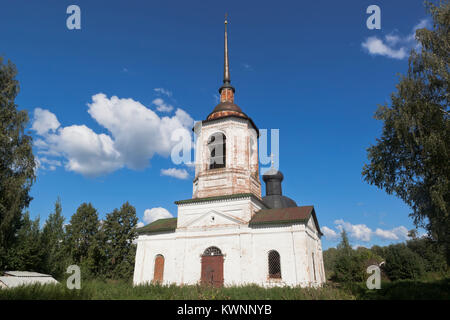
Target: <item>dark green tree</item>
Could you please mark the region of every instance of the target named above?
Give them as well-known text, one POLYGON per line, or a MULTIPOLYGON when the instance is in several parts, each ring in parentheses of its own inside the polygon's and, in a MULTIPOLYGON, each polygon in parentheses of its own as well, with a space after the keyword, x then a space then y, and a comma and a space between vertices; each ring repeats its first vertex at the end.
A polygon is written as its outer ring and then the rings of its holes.
POLYGON ((351 252, 352 248, 349 241, 348 237, 347 232, 343 229, 341 233, 341 240, 337 247, 338 250, 342 250, 345 252, 351 252))
POLYGON ((82 203, 77 209, 76 213, 71 216, 70 224, 66 227, 67 235, 66 249, 70 252, 71 258, 73 263, 78 264, 86 263, 87 258, 88 259, 90 247, 97 241, 97 235, 99 231, 100 223, 99 223, 97 210, 93 207, 91 203, 82 203))
POLYGON ((64 226, 64 221, 65 219, 62 215, 62 209, 59 197, 55 204, 54 212, 49 215, 43 228, 42 235, 42 246, 44 249, 44 265, 43 263, 44 272, 58 278, 62 277, 68 265, 66 265, 68 256, 66 253, 66 249, 64 246, 65 235, 64 226))
POLYGON ((448 270, 448 266, 446 262, 445 254, 445 250, 444 246, 438 243, 432 239, 428 237, 424 237, 420 238, 416 237, 406 242, 408 248, 419 256, 420 256, 423 261, 425 272, 431 272, 444 273, 448 270))
POLYGON ((134 267, 135 246, 133 242, 137 236, 136 229, 136 225, 138 221, 135 208, 127 202, 119 209, 115 209, 107 215, 104 227, 106 242, 106 254, 108 261, 108 273, 111 277, 116 279, 121 278, 129 279, 132 275, 134 267))
POLYGON ((375 145, 368 149, 369 163, 363 167, 362 175, 367 182, 385 190, 389 194, 395 194, 411 207, 414 223, 427 229, 433 238, 446 245, 447 262, 450 258, 450 134, 449 107, 450 15, 450 2, 444 1, 438 7, 428 2, 427 7, 433 18, 433 30, 423 29, 417 30, 416 37, 422 48, 417 51, 412 49, 409 60, 409 68, 407 74, 401 77, 396 92, 391 95, 391 106, 385 105, 379 107, 375 115, 376 119, 383 121, 382 134, 375 145))
POLYGON ((7 64, 3 64, 3 58, 0 56, 0 270, 4 269, 7 263, 8 249, 13 247, 16 237, 17 231, 20 227, 23 209, 28 206, 32 198, 29 195, 30 188, 35 180, 35 160, 32 151, 32 138, 24 133, 24 129, 28 121, 28 116, 26 111, 19 111, 15 103, 15 99, 19 91, 19 83, 15 78, 17 74, 16 68, 9 60, 7 64))
POLYGON ((27 211, 21 219, 21 226, 17 233, 17 240, 8 253, 8 258, 7 265, 5 265, 5 269, 14 270, 44 272, 43 266, 44 258, 44 250, 42 246, 42 240, 39 223, 39 217, 34 220, 31 220, 27 211))
POLYGON ((385 250, 385 258, 386 260, 383 269, 390 280, 414 279, 418 279, 424 274, 425 270, 424 260, 416 253, 409 249, 406 245, 402 243, 388 246, 385 250))
POLYGON ((333 275, 332 280, 339 282, 343 282, 362 281, 359 276, 360 272, 358 264, 355 258, 355 253, 350 244, 346 231, 342 229, 341 236, 341 240, 337 247, 337 254, 336 259, 334 265, 333 275))

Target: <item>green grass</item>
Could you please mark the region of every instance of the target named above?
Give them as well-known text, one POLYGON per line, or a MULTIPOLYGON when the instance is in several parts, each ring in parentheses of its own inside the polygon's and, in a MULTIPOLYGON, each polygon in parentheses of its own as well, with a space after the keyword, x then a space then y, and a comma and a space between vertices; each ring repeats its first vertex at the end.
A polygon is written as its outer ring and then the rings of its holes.
POLYGON ((450 299, 450 278, 427 281, 409 281, 383 282, 381 290, 368 290, 363 283, 343 284, 328 284, 321 288, 297 288, 287 287, 266 289, 255 285, 221 288, 215 288, 196 286, 174 286, 147 285, 134 287, 129 283, 122 281, 83 281, 80 290, 70 290, 65 287, 65 283, 54 285, 37 285, 0 290, 0 300, 55 300, 59 299, 68 300, 126 300, 131 299, 142 300, 147 299, 156 300, 160 299, 167 300, 175 299, 180 300, 240 300, 244 299, 255 300, 350 300, 361 299, 365 300, 380 299, 450 299))

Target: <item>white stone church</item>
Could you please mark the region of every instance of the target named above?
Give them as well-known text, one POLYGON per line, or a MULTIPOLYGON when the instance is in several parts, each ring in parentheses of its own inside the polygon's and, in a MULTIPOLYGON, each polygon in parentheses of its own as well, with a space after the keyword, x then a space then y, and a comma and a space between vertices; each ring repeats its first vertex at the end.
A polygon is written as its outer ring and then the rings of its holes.
POLYGON ((253 121, 234 102, 235 89, 231 86, 228 60, 227 21, 225 21, 225 56, 223 84, 220 89, 220 102, 208 117, 194 128, 198 136, 196 144, 196 163, 192 199, 176 201, 178 208, 177 218, 161 219, 138 229, 137 249, 135 262, 134 285, 155 282, 166 284, 207 284, 218 286, 257 284, 265 287, 276 286, 319 286, 325 282, 325 277, 321 244, 321 233, 315 211, 313 206, 298 206, 294 200, 282 195, 282 173, 272 167, 263 176, 266 186, 266 196, 262 197, 258 162, 258 129, 253 121))

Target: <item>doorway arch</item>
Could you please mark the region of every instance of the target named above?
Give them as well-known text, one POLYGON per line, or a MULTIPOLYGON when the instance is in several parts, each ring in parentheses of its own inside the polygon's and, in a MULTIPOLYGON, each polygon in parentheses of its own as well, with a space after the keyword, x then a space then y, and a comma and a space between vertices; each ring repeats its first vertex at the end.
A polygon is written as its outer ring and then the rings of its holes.
POLYGON ((201 257, 201 284, 206 285, 217 287, 222 287, 224 282, 223 271, 224 257, 221 250, 217 247, 211 246, 206 249, 203 253, 201 257))
POLYGON ((164 264, 165 260, 163 255, 159 254, 157 256, 156 254, 154 265, 154 273, 153 282, 156 283, 162 284, 163 280, 164 268, 164 264))

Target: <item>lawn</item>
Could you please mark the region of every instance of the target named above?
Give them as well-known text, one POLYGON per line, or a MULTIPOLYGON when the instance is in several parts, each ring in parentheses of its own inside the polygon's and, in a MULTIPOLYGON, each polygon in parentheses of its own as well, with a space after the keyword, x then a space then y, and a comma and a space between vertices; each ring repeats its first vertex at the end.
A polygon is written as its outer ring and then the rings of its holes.
POLYGON ((368 290, 363 283, 341 284, 328 284, 321 288, 303 288, 295 287, 271 288, 267 289, 254 285, 236 287, 216 288, 197 286, 174 286, 146 285, 133 287, 130 283, 122 281, 101 281, 95 280, 82 282, 80 290, 68 290, 63 283, 55 285, 37 285, 0 290, 0 300, 25 300, 34 299, 51 300, 55 299, 72 300, 124 300, 133 299, 170 300, 174 299, 187 300, 241 300, 245 299, 254 300, 361 300, 384 299, 439 299, 450 300, 450 278, 428 281, 409 281, 383 282, 381 290, 368 290))

